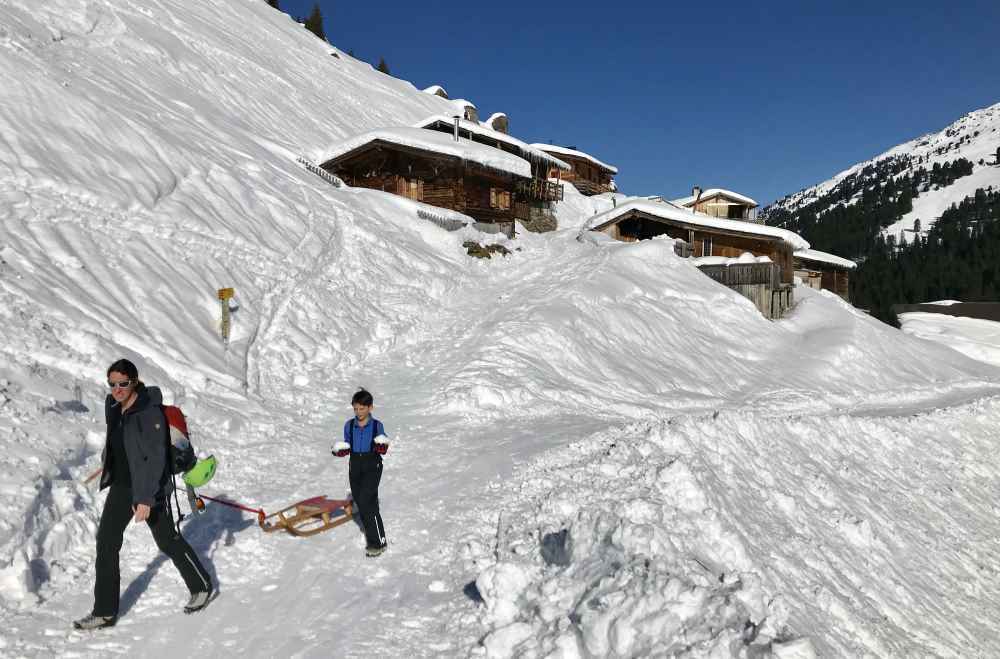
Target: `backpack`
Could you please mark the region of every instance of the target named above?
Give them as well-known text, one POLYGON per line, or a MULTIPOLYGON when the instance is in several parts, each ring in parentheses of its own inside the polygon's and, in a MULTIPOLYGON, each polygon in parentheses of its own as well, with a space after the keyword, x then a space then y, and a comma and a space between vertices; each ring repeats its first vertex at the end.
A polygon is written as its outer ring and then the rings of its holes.
POLYGON ((162 409, 167 422, 169 432, 168 439, 168 471, 174 475, 186 472, 193 468, 197 462, 197 457, 190 441, 186 420, 182 411, 178 407, 171 405, 163 405, 162 409))

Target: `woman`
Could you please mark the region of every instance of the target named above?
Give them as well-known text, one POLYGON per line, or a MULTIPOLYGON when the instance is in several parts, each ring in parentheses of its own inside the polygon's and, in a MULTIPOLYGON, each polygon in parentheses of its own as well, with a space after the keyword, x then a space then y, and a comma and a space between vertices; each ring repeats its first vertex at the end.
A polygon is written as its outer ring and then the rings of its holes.
POLYGON ((110 393, 105 402, 107 429, 106 443, 102 457, 103 470, 99 489, 110 487, 104 506, 97 534, 95 601, 91 614, 73 623, 76 629, 94 629, 113 626, 117 622, 120 588, 119 555, 125 530, 130 520, 147 523, 159 548, 171 558, 192 595, 184 611, 190 613, 204 608, 210 601, 213 591, 210 577, 189 545, 176 529, 167 503, 169 476, 167 469, 168 428, 162 409, 162 395, 158 387, 147 387, 139 380, 137 367, 131 362, 122 358, 110 366, 107 375, 110 393))

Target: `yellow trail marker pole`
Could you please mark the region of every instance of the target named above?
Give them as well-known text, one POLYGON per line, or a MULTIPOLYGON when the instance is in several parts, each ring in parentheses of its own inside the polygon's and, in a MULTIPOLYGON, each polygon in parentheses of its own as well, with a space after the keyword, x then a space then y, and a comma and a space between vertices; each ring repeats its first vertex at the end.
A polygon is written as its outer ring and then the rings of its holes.
POLYGON ((230 314, 229 301, 234 295, 234 288, 222 288, 217 291, 218 298, 221 303, 221 328, 222 338, 227 348, 228 348, 230 332, 230 314))

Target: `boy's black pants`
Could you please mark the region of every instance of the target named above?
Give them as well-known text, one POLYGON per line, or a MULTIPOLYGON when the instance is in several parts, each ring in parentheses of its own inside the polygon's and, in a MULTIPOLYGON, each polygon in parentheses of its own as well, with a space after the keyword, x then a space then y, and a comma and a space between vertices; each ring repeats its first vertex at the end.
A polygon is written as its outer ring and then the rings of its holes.
POLYGON ((378 496, 378 488, 381 477, 383 464, 381 454, 372 453, 352 453, 350 458, 349 473, 349 479, 353 500, 365 531, 368 547, 380 547, 386 544, 384 528, 380 514, 378 496))
MULTIPOLYGON (((103 616, 117 616, 119 607, 120 585, 120 566, 119 555, 123 542, 123 533, 133 518, 131 488, 112 485, 106 499, 97 534, 96 573, 94 615, 103 616)), ((147 524, 159 549, 171 559, 183 578, 191 593, 210 590, 210 577, 185 539, 178 533, 169 510, 161 503, 151 509, 147 524)))

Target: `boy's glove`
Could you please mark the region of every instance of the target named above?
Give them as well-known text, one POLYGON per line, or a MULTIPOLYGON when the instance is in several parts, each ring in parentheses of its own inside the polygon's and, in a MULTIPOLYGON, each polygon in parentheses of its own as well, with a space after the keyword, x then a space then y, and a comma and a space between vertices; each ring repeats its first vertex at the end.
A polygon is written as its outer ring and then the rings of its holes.
POLYGON ((387 453, 389 446, 388 439, 384 435, 380 435, 374 439, 374 449, 377 454, 383 455, 387 453))
POLYGON ((337 457, 347 457, 350 453, 350 446, 347 442, 341 441, 335 444, 332 449, 331 453, 337 457))

